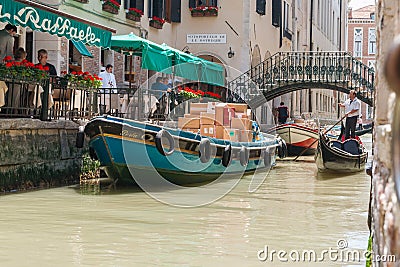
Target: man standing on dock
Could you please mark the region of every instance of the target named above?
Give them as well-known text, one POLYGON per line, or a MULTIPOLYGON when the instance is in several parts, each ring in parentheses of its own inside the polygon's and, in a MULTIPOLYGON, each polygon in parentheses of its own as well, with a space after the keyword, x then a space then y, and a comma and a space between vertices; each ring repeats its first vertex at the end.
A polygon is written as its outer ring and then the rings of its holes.
POLYGON ((339 103, 340 108, 341 107, 345 107, 346 124, 345 125, 345 139, 354 138, 355 138, 355 133, 357 121, 360 114, 359 113, 361 105, 360 100, 357 99, 355 90, 351 90, 349 94, 349 98, 343 103, 339 103))

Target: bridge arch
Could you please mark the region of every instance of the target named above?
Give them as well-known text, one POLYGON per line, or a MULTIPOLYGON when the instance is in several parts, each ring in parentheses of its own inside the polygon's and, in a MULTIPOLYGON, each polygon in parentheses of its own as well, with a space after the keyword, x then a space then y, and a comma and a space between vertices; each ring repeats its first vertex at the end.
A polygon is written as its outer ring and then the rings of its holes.
POLYGON ((260 106, 266 102, 284 94, 304 89, 327 89, 347 93, 351 90, 355 90, 359 99, 369 105, 373 106, 374 80, 375 73, 373 69, 365 65, 345 52, 279 52, 240 76, 228 83, 228 88, 232 94, 231 102, 246 102, 253 108, 260 106))

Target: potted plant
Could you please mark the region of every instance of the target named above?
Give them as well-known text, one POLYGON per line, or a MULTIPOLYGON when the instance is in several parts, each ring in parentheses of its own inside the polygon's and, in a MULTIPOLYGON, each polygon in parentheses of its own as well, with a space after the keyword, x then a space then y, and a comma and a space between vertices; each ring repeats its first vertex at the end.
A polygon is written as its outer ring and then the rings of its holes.
POLYGON ((36 65, 26 60, 20 62, 11 60, 13 59, 9 56, 4 58, 3 62, 6 64, 0 64, 0 77, 5 80, 8 79, 17 80, 23 82, 36 83, 40 83, 43 79, 47 79, 49 76, 47 72, 49 67, 44 67, 40 64, 36 65))
POLYGON ((161 18, 154 16, 153 16, 151 20, 149 22, 149 26, 153 27, 157 29, 162 29, 163 25, 165 22, 165 20, 161 18))
POLYGON ((113 14, 118 14, 120 6, 120 4, 114 0, 104 0, 102 7, 103 11, 106 11, 113 14))
POLYGON ((134 21, 140 21, 141 17, 144 14, 143 11, 136 8, 129 8, 127 13, 126 14, 126 18, 134 21))

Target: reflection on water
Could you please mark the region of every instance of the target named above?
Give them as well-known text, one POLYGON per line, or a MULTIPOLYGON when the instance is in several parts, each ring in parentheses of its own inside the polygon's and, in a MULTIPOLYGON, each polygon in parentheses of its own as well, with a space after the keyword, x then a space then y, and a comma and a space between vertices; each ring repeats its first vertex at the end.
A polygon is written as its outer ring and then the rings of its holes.
MULTIPOLYGON (((80 186, 59 188, 1 197, 2 218, 0 224, 2 231, 0 246, 1 266, 278 266, 342 266, 347 264, 327 260, 322 263, 282 263, 275 257, 273 262, 257 260, 257 252, 263 249, 291 251, 314 250, 318 252, 331 248, 336 249, 338 240, 343 239, 347 241, 349 249, 364 250, 367 246, 368 234, 367 219, 370 179, 364 172, 338 177, 328 174, 318 175, 311 156, 306 162, 280 161, 255 193, 247 193, 252 176, 245 176, 232 191, 221 199, 207 206, 195 208, 178 208, 159 203, 145 193, 133 188, 118 188, 114 190, 92 186, 94 194, 90 194, 90 187, 85 188, 83 195, 80 186)), ((362 261, 351 265, 362 265, 362 261)))

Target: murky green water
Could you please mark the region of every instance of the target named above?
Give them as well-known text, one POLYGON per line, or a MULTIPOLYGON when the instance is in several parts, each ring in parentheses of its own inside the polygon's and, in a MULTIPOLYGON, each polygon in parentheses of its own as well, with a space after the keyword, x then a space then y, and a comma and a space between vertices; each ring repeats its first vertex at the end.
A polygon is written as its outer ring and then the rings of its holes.
MULTIPOLYGON (((206 206, 194 208, 179 208, 163 204, 149 197, 146 193, 131 189, 118 189, 109 193, 104 189, 102 195, 83 194, 79 187, 66 187, 20 194, 14 194, 0 197, 1 217, 0 256, 1 266, 185 266, 332 266, 364 265, 363 261, 352 263, 331 260, 327 254, 324 262, 293 262, 289 257, 289 252, 311 250, 319 254, 322 250, 337 249, 338 240, 344 239, 348 245, 347 250, 366 250, 368 237, 367 214, 369 197, 370 179, 364 172, 348 176, 317 175, 315 163, 307 161, 314 159, 310 157, 301 162, 281 161, 255 193, 248 193, 251 176, 247 176, 225 197, 206 206), (286 251, 286 263, 279 260, 276 254, 262 262, 257 256, 266 256, 259 253, 266 245, 269 250, 286 251)), ((370 139, 364 139, 370 148, 370 139)))

